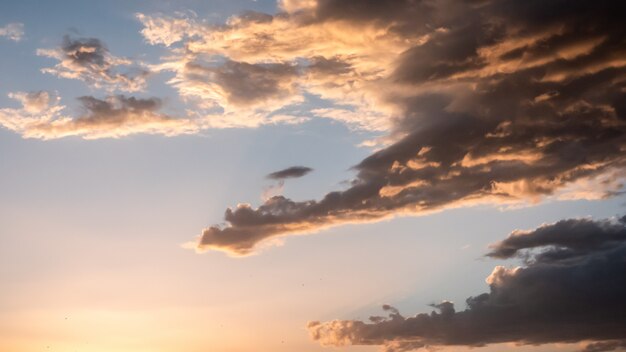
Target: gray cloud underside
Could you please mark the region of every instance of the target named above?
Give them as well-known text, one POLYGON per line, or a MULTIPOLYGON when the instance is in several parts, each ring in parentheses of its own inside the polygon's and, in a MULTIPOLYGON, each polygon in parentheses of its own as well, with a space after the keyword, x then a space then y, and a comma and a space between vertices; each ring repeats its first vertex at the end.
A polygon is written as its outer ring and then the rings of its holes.
POLYGON ((313 169, 308 167, 298 166, 295 166, 271 173, 266 176, 267 178, 277 180, 281 180, 289 178, 297 178, 302 177, 309 173, 313 171, 313 169))
POLYGON ((319 200, 297 201, 280 196, 273 197, 257 208, 245 205, 225 211, 226 227, 212 226, 203 231, 197 248, 222 250, 238 255, 251 253, 259 242, 281 235, 311 232, 336 224, 373 220, 404 213, 417 213, 488 200, 540 199, 584 180, 606 177, 596 189, 605 190, 598 197, 607 196, 620 189, 626 157, 626 59, 625 28, 622 23, 625 4, 612 1, 467 1, 450 6, 446 1, 373 1, 359 2, 323 0, 314 10, 300 12, 297 19, 305 26, 315 22, 338 21, 371 25, 390 26, 388 30, 409 39, 430 33, 429 40, 406 51, 398 57, 391 76, 385 83, 385 99, 394 104, 403 112, 394 124, 391 136, 397 136, 397 142, 367 157, 354 167, 358 174, 347 190, 328 193, 319 200))
MULTIPOLYGON (((509 248, 507 242, 513 235, 524 240, 519 248, 534 249, 537 253, 524 255, 526 266, 512 269, 497 266, 488 279, 491 291, 467 299, 467 309, 457 312, 451 302, 444 302, 434 306, 436 311, 407 318, 391 307, 384 306, 390 313, 388 317, 372 317, 369 322, 351 321, 311 322, 309 328, 312 338, 328 345, 381 345, 386 352, 406 351, 429 346, 454 345, 474 346, 510 342, 521 344, 568 343, 592 341, 583 351, 609 351, 625 348, 626 314, 626 237, 626 218, 594 221, 585 219, 570 219, 521 233, 514 233, 506 240, 494 245, 494 249, 509 248)), ((516 254, 507 251, 507 257, 516 254)))
POLYGON ((551 225, 540 227, 530 232, 520 231, 515 231, 504 240, 493 245, 492 250, 486 255, 494 258, 505 259, 522 255, 526 251, 534 248, 550 246, 564 249, 560 251, 553 250, 535 255, 535 257, 544 260, 548 260, 547 255, 559 255, 562 260, 567 256, 580 256, 604 248, 609 248, 626 241, 625 215, 618 223, 611 221, 594 221, 587 219, 575 219, 563 220, 551 225))

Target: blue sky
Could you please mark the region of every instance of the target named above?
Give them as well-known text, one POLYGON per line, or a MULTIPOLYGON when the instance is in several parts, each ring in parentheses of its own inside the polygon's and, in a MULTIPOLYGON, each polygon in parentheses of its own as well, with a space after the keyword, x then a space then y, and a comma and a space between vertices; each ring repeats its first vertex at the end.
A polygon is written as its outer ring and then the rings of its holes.
MULTIPOLYGON (((451 8, 436 27, 431 18, 406 21, 403 13, 366 7, 345 14, 333 1, 156 1, 118 1, 8 2, 0 5, 0 28, 11 23, 23 23, 23 35, 17 41, 0 35, 0 280, 0 349, 19 352, 49 350, 64 351, 322 351, 334 344, 347 351, 402 351, 388 341, 415 342, 397 337, 335 341, 330 329, 326 337, 310 339, 307 321, 361 321, 380 314, 385 303, 410 316, 435 309, 427 305, 450 299, 461 312, 466 298, 491 290, 485 280, 497 265, 533 267, 518 257, 507 260, 484 257, 490 244, 499 242, 515 229, 530 230, 565 219, 618 219, 626 206, 622 190, 624 154, 623 119, 610 84, 596 95, 574 85, 583 75, 603 80, 607 70, 622 78, 625 65, 602 55, 615 27, 603 27, 565 48, 549 35, 568 37, 571 18, 544 19, 539 4, 536 17, 562 25, 562 33, 520 34, 511 30, 503 37, 475 49, 485 66, 459 69, 449 76, 434 62, 455 51, 431 54, 436 46, 457 45, 455 24, 482 19, 458 20, 451 8), (71 79, 40 71, 62 62, 37 52, 41 49, 59 50, 60 56, 103 49, 85 40, 97 37, 104 45, 105 58, 123 58, 131 64, 105 68, 95 59, 84 65, 71 59, 66 69, 79 78, 71 79), (469 137, 475 132, 457 121, 459 116, 481 123, 494 120, 480 141, 467 141, 467 154, 447 166, 445 157, 465 135, 428 129, 447 118, 469 137), (508 97, 521 107, 519 115, 492 117, 503 108, 484 85, 510 80, 520 87, 508 97), (546 39, 549 61, 525 59, 512 65, 490 53, 525 40, 526 56, 538 55, 535 44, 546 39), (600 121, 585 133, 560 120, 554 131, 542 135, 540 120, 573 112, 600 121), (395 166, 367 166, 363 160, 390 158, 414 136, 433 136, 430 145, 421 144, 407 157, 398 152, 395 166), (142 88, 131 90, 118 79, 128 66, 137 66, 150 72, 142 88), (172 43, 153 42, 139 13, 164 22, 153 30, 160 35, 187 33, 172 43), (307 166, 314 170, 302 178, 270 180, 265 175, 293 166, 307 166), (541 96, 525 86, 539 68, 554 76, 541 96), (518 134, 495 152, 480 153, 491 147, 488 139, 510 127, 518 134), (377 184, 380 171, 387 183, 355 204, 346 199, 360 187, 377 184), (580 162, 567 151, 550 154, 575 133, 584 143, 571 147, 586 160, 580 162), (395 169, 437 171, 408 180, 395 179, 395 169), (277 15, 269 22, 245 19, 246 11, 277 15), (586 55, 598 57, 598 70, 577 59, 586 55), (455 97, 439 111, 437 94, 455 97), (66 35, 83 49, 73 52, 62 40, 66 35), (334 195, 347 198, 317 213, 334 195), (76 99, 86 95, 99 102, 94 106, 76 99), (473 178, 493 186, 473 188, 473 178), (606 143, 592 138, 593 134, 607 136, 606 143), (326 20, 323 5, 335 12, 326 20), (24 92, 23 108, 14 94, 24 92), (509 170, 511 160, 525 166, 509 170), (577 70, 561 69, 562 60, 577 70), (104 77, 98 86, 88 77, 104 77), (229 206, 234 217, 223 216, 229 206)), ((518 346, 519 340, 486 341, 485 350, 573 351, 596 338, 587 335, 574 342, 555 338, 539 346, 518 346)), ((420 341, 457 351, 469 348, 462 343, 432 340, 418 334, 420 341)), ((576 15, 572 18, 594 24, 595 18, 576 15)), ((437 12, 450 6, 436 1, 437 12)), ((534 22, 520 18, 520 27, 534 22)))

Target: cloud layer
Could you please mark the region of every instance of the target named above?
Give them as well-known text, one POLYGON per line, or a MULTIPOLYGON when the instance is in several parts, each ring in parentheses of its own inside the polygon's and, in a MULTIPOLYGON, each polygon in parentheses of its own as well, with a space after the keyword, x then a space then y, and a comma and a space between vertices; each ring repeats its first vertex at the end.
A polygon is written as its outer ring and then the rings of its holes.
POLYGON ((489 292, 468 298, 466 310, 456 311, 454 304, 446 301, 433 306, 436 311, 405 317, 390 305, 382 307, 389 312, 389 317, 371 317, 369 322, 349 320, 339 320, 327 322, 309 322, 308 328, 312 338, 325 345, 335 346, 352 345, 381 345, 386 352, 396 352, 448 345, 473 346, 510 342, 518 344, 530 344, 591 342, 583 351, 612 351, 625 347, 624 333, 626 326, 626 306, 623 301, 626 296, 626 218, 602 220, 576 219, 565 220, 529 231, 516 231, 503 241, 493 245, 492 257, 522 257, 526 262, 525 266, 509 269, 497 266, 486 280, 490 288, 489 292))
MULTIPOLYGON (((440 1, 345 1, 321 0, 300 8, 289 2, 282 2, 285 12, 274 16, 250 14, 234 18, 226 26, 210 28, 190 20, 180 22, 189 27, 184 35, 165 34, 147 24, 148 40, 169 44, 163 38, 182 39, 194 60, 199 53, 216 53, 233 61, 297 66, 306 61, 308 73, 318 67, 327 76, 315 74, 298 84, 327 100, 346 103, 348 115, 362 117, 386 115, 391 143, 352 167, 357 173, 349 189, 328 193, 319 200, 298 201, 276 195, 257 208, 245 203, 225 211, 226 226, 212 226, 204 230, 197 244, 198 250, 218 249, 237 256, 252 253, 258 243, 280 236, 313 232, 337 224, 372 221, 403 214, 416 214, 479 203, 537 202, 546 198, 603 198, 622 188, 626 150, 626 47, 621 14, 626 13, 622 3, 610 1, 534 1, 522 2, 498 0, 456 2, 440 1)), ((342 115, 336 105, 323 113, 328 117, 342 115)))

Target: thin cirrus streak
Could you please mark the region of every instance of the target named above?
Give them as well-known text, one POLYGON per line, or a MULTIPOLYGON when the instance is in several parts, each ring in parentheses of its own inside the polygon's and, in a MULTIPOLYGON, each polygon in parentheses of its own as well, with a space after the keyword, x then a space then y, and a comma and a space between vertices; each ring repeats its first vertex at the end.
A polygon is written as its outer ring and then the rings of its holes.
POLYGON ((290 2, 283 2, 285 12, 275 16, 251 13, 234 18, 224 27, 210 28, 193 20, 140 17, 146 27, 143 33, 149 42, 168 45, 182 40, 193 54, 172 64, 182 82, 190 63, 201 53, 222 55, 232 62, 291 64, 321 56, 336 63, 325 63, 336 80, 331 85, 317 84, 319 77, 305 75, 300 84, 332 101, 349 103, 368 113, 386 113, 391 144, 369 156, 353 167, 357 174, 348 190, 329 192, 319 200, 299 201, 274 195, 257 208, 245 203, 225 210, 225 226, 206 227, 195 245, 199 251, 218 250, 237 256, 254 253, 258 245, 281 236, 314 232, 340 224, 373 221, 399 215, 422 214, 447 208, 483 203, 537 202, 547 198, 603 198, 619 192, 624 174, 626 139, 625 105, 626 61, 625 29, 622 23, 623 4, 609 1, 540 2, 490 1, 460 3, 451 8, 444 2, 368 1, 362 6, 350 1, 326 0, 295 9, 290 2), (154 25, 155 20, 170 23, 165 33, 154 25), (179 24, 187 30, 175 30, 179 24))
POLYGON ((390 313, 388 317, 371 317, 369 322, 354 320, 314 321, 307 324, 311 337, 322 344, 330 346, 359 345, 380 345, 385 352, 409 351, 427 347, 456 346, 483 346, 488 344, 507 343, 539 345, 549 343, 586 343, 583 352, 613 351, 626 347, 623 331, 626 327, 626 310, 622 302, 626 291, 626 216, 618 219, 593 220, 589 219, 568 219, 527 231, 517 231, 501 242, 494 244, 487 256, 505 259, 520 257, 525 259, 526 265, 510 269, 498 265, 486 280, 490 292, 467 298, 465 310, 457 311, 453 303, 448 301, 432 305, 435 311, 404 318, 396 308, 386 305, 382 308, 390 313))

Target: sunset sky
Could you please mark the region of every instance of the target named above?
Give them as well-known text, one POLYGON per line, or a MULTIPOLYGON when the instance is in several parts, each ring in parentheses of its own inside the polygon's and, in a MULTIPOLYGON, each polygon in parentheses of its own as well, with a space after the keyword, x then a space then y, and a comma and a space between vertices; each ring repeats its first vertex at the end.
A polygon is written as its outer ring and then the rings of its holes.
POLYGON ((1 1, 0 6, 0 352, 254 352, 377 351, 626 351, 626 337, 626 5, 619 1, 549 0, 322 0, 40 1, 1 1))

